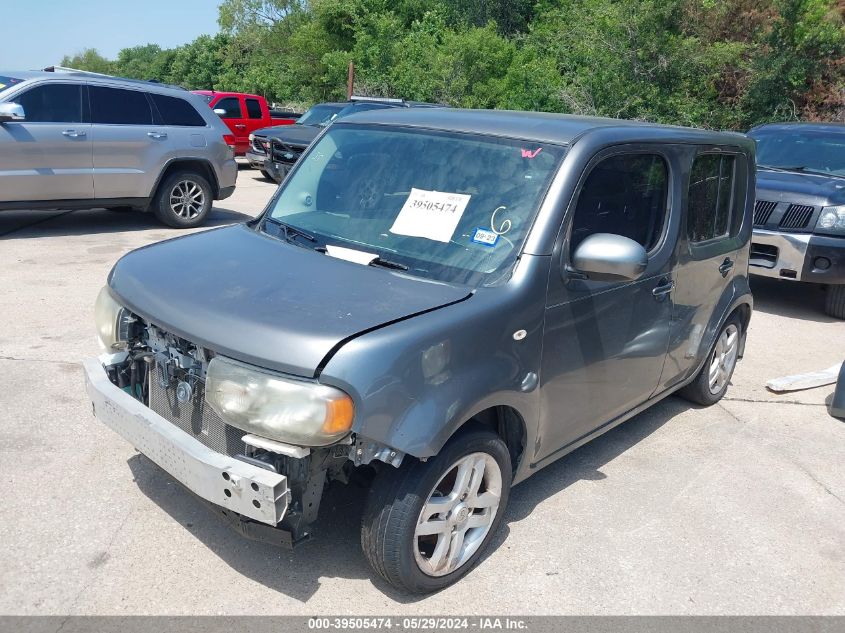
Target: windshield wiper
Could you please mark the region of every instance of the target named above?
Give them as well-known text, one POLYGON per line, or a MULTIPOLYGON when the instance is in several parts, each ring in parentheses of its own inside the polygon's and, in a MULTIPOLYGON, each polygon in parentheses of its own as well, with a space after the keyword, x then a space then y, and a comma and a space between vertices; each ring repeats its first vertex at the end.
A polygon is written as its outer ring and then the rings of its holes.
POLYGON ((408 266, 395 261, 387 260, 379 256, 369 262, 369 266, 381 267, 389 269, 405 271, 409 270, 408 266))
POLYGON ((265 220, 273 223, 282 229, 285 240, 289 242, 294 243, 292 239, 294 237, 301 237, 311 242, 315 243, 318 241, 316 237, 310 233, 304 230, 271 217, 269 217, 265 220))

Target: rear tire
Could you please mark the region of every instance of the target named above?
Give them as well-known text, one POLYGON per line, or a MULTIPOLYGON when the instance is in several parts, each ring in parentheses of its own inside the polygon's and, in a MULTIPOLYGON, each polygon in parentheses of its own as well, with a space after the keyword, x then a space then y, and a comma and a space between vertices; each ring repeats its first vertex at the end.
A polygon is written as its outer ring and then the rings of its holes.
POLYGON ((845 285, 831 285, 827 287, 825 310, 826 314, 835 318, 841 319, 845 319, 845 285))
POLYGON ((507 504, 512 478, 510 455, 502 439, 492 431, 479 429, 459 433, 434 457, 425 462, 409 460, 398 469, 387 468, 378 474, 369 493, 362 521, 361 543, 363 551, 374 571, 396 588, 411 593, 430 593, 453 584, 472 569, 498 530, 507 504))
POLYGON ((723 324, 703 366, 692 383, 681 389, 678 393, 681 397, 700 405, 709 406, 721 400, 727 390, 738 359, 738 353, 742 338, 742 324, 738 315, 734 314, 723 324))
POLYGON ((157 218, 163 223, 174 228, 193 228, 202 224, 208 216, 212 205, 213 195, 211 186, 205 176, 197 172, 189 170, 175 172, 166 177, 160 185, 151 206, 157 218))

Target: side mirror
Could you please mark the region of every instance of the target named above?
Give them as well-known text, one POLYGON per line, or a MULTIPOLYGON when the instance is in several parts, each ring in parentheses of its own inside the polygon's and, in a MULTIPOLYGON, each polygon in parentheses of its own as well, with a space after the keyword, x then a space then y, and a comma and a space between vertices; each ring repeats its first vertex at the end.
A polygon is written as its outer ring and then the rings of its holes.
POLYGON ((0 103, 0 123, 15 121, 24 121, 25 119, 24 107, 16 103, 0 103))
POLYGON ((577 247, 572 257, 572 264, 575 272, 583 273, 589 279, 609 281, 623 279, 632 280, 636 279, 645 271, 648 261, 646 251, 642 245, 631 239, 620 235, 605 233, 596 233, 585 238, 577 247))
POLYGON ((221 117, 227 115, 227 110, 222 108, 214 108, 213 110, 214 114, 215 114, 221 117))

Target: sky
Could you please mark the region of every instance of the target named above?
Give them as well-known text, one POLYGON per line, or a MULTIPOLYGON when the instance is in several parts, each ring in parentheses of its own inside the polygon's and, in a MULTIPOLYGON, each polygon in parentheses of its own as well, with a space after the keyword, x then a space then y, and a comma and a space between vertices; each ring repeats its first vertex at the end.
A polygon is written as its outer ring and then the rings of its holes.
POLYGON ((199 35, 217 33, 218 0, 136 0, 132 2, 116 0, 0 0, 0 70, 30 70, 60 63, 64 55, 72 55, 87 48, 95 48, 109 59, 114 59, 120 49, 137 45, 152 43, 168 48, 189 42, 199 35))

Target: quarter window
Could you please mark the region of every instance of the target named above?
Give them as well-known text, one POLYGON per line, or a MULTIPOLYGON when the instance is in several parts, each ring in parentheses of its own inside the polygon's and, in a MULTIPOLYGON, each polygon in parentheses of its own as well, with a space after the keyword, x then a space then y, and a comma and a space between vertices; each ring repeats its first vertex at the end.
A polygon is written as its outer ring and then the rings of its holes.
POLYGON ((247 98, 246 101, 246 105, 249 119, 261 119, 262 117, 261 107, 259 101, 255 99, 247 98))
POLYGON ((571 235, 570 253, 586 238, 594 233, 610 233, 624 236, 639 242, 648 252, 655 247, 661 235, 667 210, 668 186, 668 168, 666 162, 661 156, 652 154, 624 154, 607 158, 593 168, 582 188, 575 211, 571 235))
POLYGON ((212 107, 216 110, 224 110, 225 112, 219 116, 224 119, 233 118, 243 118, 241 107, 238 99, 234 97, 227 98, 223 98, 212 107))
POLYGON ((173 126, 188 126, 203 127, 206 125, 205 121, 192 105, 185 100, 181 98, 152 93, 151 96, 164 125, 173 126))
POLYGON ((54 83, 50 83, 35 87, 16 98, 15 102, 24 108, 26 122, 43 123, 78 123, 83 121, 82 112, 82 92, 81 85, 54 83))
POLYGON ((727 236, 729 231, 733 202, 735 163, 735 156, 723 154, 704 154, 697 157, 692 166, 688 196, 687 237, 692 242, 702 242, 727 236))
POLYGON ((91 86, 90 91, 92 122, 96 124, 150 125, 153 123, 152 113, 148 99, 144 92, 98 86, 91 86))

